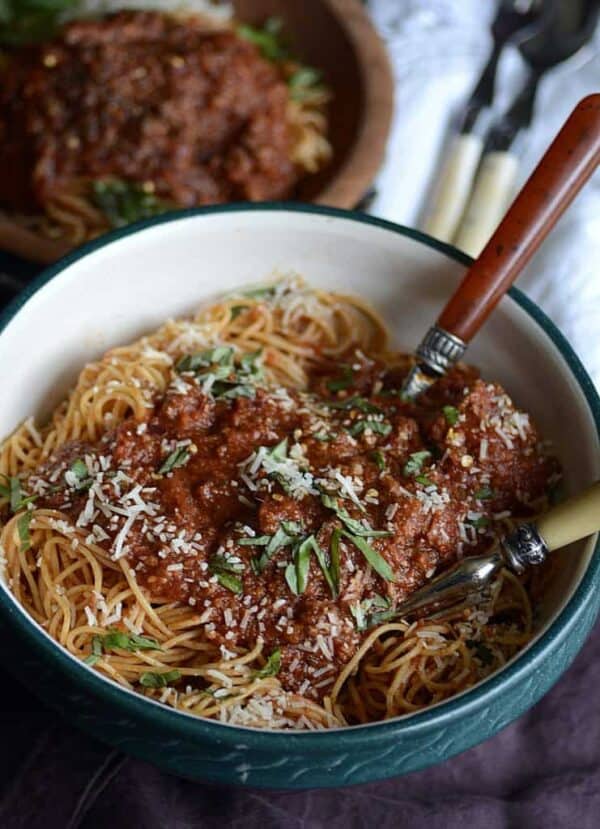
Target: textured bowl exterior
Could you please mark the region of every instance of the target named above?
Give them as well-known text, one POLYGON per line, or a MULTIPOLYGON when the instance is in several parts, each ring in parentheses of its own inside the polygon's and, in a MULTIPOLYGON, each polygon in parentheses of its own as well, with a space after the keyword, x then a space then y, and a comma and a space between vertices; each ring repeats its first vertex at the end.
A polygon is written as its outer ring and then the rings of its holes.
MULTIPOLYGON (((553 685, 574 658, 591 629, 600 607, 600 592, 596 588, 600 574, 600 545, 596 545, 592 558, 571 599, 536 642, 498 674, 452 700, 409 717, 335 732, 287 733, 264 732, 223 725, 182 714, 124 690, 104 680, 53 644, 0 590, 0 640, 4 664, 37 695, 67 719, 99 739, 182 777, 262 788, 295 789, 342 786, 395 776, 438 763, 490 737, 533 705, 553 685)), ((544 314, 520 292, 513 290, 512 297, 557 345, 587 401, 600 437, 600 400, 584 370, 568 344, 544 314)), ((187 213, 277 209, 342 217, 386 228, 444 253, 465 265, 467 257, 418 233, 370 218, 323 208, 271 206, 217 208, 187 213)), ((74 253, 43 274, 0 318, 0 332, 33 293, 68 265, 94 250, 150 224, 177 221, 177 216, 160 218, 110 235, 74 253)))

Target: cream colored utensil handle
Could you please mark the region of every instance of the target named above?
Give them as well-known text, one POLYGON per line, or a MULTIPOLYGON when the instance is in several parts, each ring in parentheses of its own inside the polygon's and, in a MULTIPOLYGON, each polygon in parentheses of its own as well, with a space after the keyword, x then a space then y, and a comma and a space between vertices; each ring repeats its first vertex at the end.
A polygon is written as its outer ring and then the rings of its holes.
POLYGON ((494 151, 484 154, 468 204, 454 240, 455 246, 473 257, 477 258, 499 224, 513 197, 518 165, 517 156, 507 151, 494 151))
POLYGON ((581 493, 556 506, 540 518, 536 523, 538 531, 550 550, 558 549, 575 541, 588 536, 600 530, 600 480, 581 493))
POLYGON ((483 147, 482 139, 476 135, 462 134, 454 138, 447 158, 443 164, 423 226, 423 230, 441 241, 451 242, 465 208, 483 147))

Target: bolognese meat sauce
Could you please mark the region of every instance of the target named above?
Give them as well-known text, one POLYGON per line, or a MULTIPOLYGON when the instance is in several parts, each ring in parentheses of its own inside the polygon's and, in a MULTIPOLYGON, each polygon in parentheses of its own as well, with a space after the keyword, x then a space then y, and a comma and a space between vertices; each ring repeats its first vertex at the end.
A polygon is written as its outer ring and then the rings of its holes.
POLYGON ((387 612, 441 568, 459 557, 484 551, 505 518, 530 514, 559 476, 557 461, 548 457, 529 416, 516 408, 500 386, 480 380, 474 370, 458 366, 417 403, 403 402, 397 390, 402 379, 358 351, 332 372, 313 377, 310 391, 301 392, 263 383, 258 355, 239 356, 224 346, 196 355, 187 355, 175 366, 167 393, 149 402, 147 420, 140 422, 129 417, 95 444, 65 444, 42 472, 30 478, 29 486, 38 496, 38 504, 67 513, 78 530, 116 559, 124 558, 153 601, 178 601, 196 609, 207 638, 228 649, 249 648, 262 639, 265 653, 281 649, 280 680, 285 688, 319 700, 330 689, 339 672, 357 650, 372 617, 387 612))
POLYGON ((260 55, 256 47, 230 31, 210 31, 198 20, 142 11, 122 12, 102 19, 70 22, 53 41, 10 50, 0 86, 0 167, 12 174, 0 176, 0 203, 20 211, 45 207, 56 191, 68 193, 77 181, 113 177, 152 187, 158 196, 180 207, 239 199, 258 200, 288 197, 299 174, 290 157, 290 131, 286 117, 288 90, 277 69, 260 55))

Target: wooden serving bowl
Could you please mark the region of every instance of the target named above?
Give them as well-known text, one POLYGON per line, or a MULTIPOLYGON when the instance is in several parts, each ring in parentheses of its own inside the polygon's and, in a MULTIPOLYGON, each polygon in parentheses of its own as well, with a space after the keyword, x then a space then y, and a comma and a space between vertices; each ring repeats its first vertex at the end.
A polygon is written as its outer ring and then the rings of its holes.
MULTIPOLYGON (((359 0, 233 0, 235 18, 251 24, 260 24, 270 17, 281 18, 294 50, 307 64, 319 68, 332 92, 332 99, 329 105, 329 139, 333 147, 333 159, 323 170, 301 182, 296 195, 297 200, 344 208, 353 208, 366 193, 383 159, 392 116, 394 87, 391 69, 385 48, 359 0)), ((55 261, 70 248, 63 242, 42 239, 0 212, 0 248, 35 262, 46 264, 55 261)))

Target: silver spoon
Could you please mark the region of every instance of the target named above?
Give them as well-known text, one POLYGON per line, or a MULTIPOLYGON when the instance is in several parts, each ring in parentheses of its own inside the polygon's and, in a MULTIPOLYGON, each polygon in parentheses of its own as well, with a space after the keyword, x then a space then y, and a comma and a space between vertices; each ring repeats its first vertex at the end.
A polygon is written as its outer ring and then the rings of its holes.
POLYGON ((464 559, 431 580, 393 610, 393 618, 406 618, 423 616, 464 603, 469 606, 481 599, 481 593, 503 567, 517 574, 523 573, 527 568, 543 564, 549 553, 600 530, 600 480, 579 494, 554 507, 534 522, 523 522, 512 532, 496 542, 487 554, 464 559))

